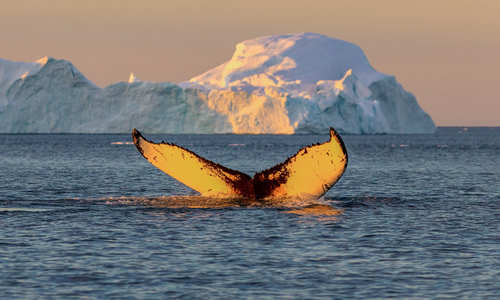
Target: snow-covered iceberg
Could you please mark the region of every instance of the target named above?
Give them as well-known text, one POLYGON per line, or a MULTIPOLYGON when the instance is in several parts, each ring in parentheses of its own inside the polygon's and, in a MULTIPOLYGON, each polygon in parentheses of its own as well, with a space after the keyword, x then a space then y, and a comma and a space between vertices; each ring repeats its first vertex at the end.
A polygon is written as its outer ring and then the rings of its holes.
POLYGON ((0 132, 91 132, 129 132, 134 126, 150 133, 307 133, 325 132, 330 125, 341 132, 369 134, 374 133, 431 133, 436 129, 433 121, 419 106, 414 96, 404 90, 394 77, 374 71, 362 50, 354 44, 313 33, 263 37, 239 43, 234 54, 228 62, 180 84, 143 82, 131 73, 128 82, 120 82, 101 89, 92 83, 68 61, 46 58, 34 63, 12 62, 0 59, 0 132))

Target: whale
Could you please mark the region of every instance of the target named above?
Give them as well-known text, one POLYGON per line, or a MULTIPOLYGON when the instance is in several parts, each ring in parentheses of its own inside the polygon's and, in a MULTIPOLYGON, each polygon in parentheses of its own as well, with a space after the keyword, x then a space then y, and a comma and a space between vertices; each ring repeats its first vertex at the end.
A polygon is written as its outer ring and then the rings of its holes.
POLYGON ((317 199, 324 195, 341 177, 347 168, 348 156, 345 145, 341 137, 333 128, 329 128, 329 141, 310 145, 302 148, 295 154, 279 164, 250 176, 242 172, 228 168, 205 158, 184 147, 164 141, 156 143, 145 138, 140 131, 134 128, 132 132, 133 142, 137 149, 147 161, 160 170, 199 193, 203 197, 247 199, 251 202, 268 202, 277 199, 317 199))

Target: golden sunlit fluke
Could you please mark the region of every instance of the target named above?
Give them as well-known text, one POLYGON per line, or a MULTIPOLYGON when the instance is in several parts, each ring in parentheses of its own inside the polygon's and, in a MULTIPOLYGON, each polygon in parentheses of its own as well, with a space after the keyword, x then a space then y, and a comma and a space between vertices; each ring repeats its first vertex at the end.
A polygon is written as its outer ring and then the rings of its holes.
POLYGON ((258 173, 252 178, 246 174, 228 168, 203 158, 191 151, 170 143, 156 143, 146 140, 139 131, 134 128, 132 135, 134 143, 141 154, 150 162, 159 169, 198 192, 203 196, 225 198, 246 198, 252 200, 266 200, 280 198, 317 199, 327 192, 339 179, 347 168, 348 156, 343 141, 333 128, 330 128, 330 140, 324 143, 304 147, 286 161, 271 168, 258 173))

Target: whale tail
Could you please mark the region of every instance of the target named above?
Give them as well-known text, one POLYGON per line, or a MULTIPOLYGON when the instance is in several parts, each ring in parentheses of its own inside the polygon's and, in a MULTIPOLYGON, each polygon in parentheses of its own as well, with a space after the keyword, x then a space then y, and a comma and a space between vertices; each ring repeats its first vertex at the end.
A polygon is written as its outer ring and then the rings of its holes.
POLYGON ((148 161, 161 170, 194 190, 198 191, 203 196, 225 198, 249 197, 254 199, 253 187, 251 177, 246 174, 225 167, 204 158, 191 151, 177 145, 163 142, 161 143, 155 143, 145 139, 139 131, 134 128, 132 133, 133 141, 138 150, 148 161))
POLYGON ((132 135, 134 143, 139 151, 148 161, 161 170, 191 188, 197 191, 203 196, 225 198, 232 198, 265 199, 295 197, 302 198, 319 198, 331 188, 339 179, 346 169, 348 158, 345 146, 341 138, 334 129, 330 127, 330 140, 324 143, 308 146, 301 149, 294 155, 283 162, 271 168, 255 174, 253 178, 241 172, 227 168, 204 158, 189 150, 177 145, 163 142, 155 143, 145 139, 139 131, 134 128, 132 135))
POLYGON ((343 174, 347 166, 348 160, 348 155, 344 144, 341 138, 332 127, 330 129, 330 138, 327 142, 304 147, 286 161, 271 168, 255 174, 254 179, 254 186, 256 198, 262 199, 269 198, 290 197, 307 198, 319 198, 329 190, 340 178, 343 174))

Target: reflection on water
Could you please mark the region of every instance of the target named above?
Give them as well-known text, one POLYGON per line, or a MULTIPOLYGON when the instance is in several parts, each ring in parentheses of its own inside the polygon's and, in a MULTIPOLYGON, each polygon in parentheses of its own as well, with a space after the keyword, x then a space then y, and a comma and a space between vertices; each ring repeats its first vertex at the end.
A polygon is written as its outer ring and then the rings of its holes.
POLYGON ((243 207, 247 207, 251 208, 255 207, 268 208, 277 208, 288 209, 283 212, 305 216, 335 216, 341 214, 343 210, 335 208, 319 200, 291 198, 285 198, 269 200, 262 202, 258 202, 254 200, 239 198, 218 198, 198 196, 174 196, 142 197, 122 196, 120 197, 108 197, 99 199, 109 205, 130 205, 134 206, 139 205, 148 207, 163 208, 185 208, 189 209, 202 208, 217 209, 243 207))
POLYGON ((327 205, 317 204, 319 205, 313 205, 298 209, 291 210, 285 212, 288 213, 300 215, 321 216, 335 216, 339 215, 343 213, 343 210, 339 209, 335 209, 334 207, 327 205))
POLYGON ((129 197, 124 196, 120 197, 114 197, 102 198, 99 200, 104 200, 106 204, 113 205, 119 204, 122 205, 140 205, 159 208, 215 208, 213 209, 232 207, 238 207, 242 206, 242 202, 245 199, 220 198, 216 198, 197 196, 170 196, 148 197, 137 197, 131 196, 129 197))
POLYGON ((195 209, 203 208, 210 209, 239 208, 276 208, 281 209, 285 213, 294 214, 302 216, 337 216, 343 214, 346 209, 357 207, 375 206, 386 203, 396 204, 402 200, 398 197, 380 197, 374 196, 344 197, 323 197, 319 199, 283 198, 268 200, 265 202, 258 202, 241 198, 218 198, 199 196, 165 196, 149 197, 131 196, 107 197, 98 199, 108 205, 118 205, 141 206, 159 208, 170 208, 174 209, 178 208, 195 209))

